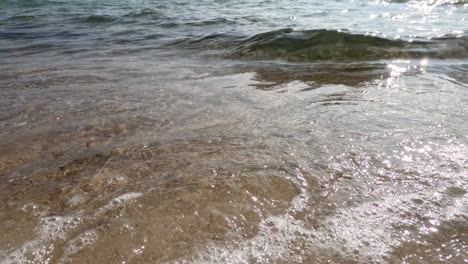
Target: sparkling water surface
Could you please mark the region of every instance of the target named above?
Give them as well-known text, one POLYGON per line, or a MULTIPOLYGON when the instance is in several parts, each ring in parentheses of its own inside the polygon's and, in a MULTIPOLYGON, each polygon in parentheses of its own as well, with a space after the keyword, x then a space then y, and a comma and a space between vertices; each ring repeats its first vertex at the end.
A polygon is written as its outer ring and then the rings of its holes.
POLYGON ((468 238, 468 3, 464 1, 279 1, 168 1, 130 0, 90 1, 4 0, 0 2, 0 231, 0 263, 468 263, 468 238))

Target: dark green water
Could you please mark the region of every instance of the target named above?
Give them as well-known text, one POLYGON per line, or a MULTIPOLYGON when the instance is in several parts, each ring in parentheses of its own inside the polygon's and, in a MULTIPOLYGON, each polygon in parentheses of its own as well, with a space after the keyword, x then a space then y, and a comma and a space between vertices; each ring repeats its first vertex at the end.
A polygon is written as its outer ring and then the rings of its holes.
POLYGON ((162 1, 126 0, 94 1, 0 0, 0 231, 0 263, 468 263, 468 3, 464 1, 213 1, 162 1))

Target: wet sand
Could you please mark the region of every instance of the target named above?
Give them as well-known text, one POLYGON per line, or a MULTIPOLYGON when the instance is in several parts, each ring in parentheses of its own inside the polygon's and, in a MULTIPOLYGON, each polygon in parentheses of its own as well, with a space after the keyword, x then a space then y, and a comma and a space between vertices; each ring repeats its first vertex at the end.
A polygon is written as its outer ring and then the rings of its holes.
POLYGON ((308 68, 289 72, 290 66, 269 68, 254 63, 235 68, 230 61, 185 59, 162 56, 155 62, 133 58, 95 62, 86 58, 67 64, 18 64, 4 66, 1 76, 0 163, 0 263, 442 263, 464 263, 468 260, 467 139, 468 109, 466 84, 445 74, 416 70, 403 73, 390 67, 349 66, 349 72, 323 66, 321 71, 308 68))

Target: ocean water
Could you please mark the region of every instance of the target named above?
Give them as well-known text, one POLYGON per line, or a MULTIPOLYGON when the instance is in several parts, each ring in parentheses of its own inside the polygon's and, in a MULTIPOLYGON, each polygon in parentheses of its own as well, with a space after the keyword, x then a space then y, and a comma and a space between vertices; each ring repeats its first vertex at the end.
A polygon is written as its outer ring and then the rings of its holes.
POLYGON ((177 0, 0 0, 0 263, 468 263, 468 2, 461 0, 367 0, 301 1, 279 0, 203 0, 199 1, 177 0))

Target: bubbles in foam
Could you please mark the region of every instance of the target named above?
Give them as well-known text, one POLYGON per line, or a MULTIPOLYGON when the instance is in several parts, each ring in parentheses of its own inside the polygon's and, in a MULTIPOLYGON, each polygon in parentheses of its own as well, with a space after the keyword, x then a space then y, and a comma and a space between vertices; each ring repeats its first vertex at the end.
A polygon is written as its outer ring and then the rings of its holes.
POLYGON ((44 211, 41 211, 41 207, 38 205, 34 203, 27 203, 21 207, 21 210, 25 212, 29 212, 33 214, 33 215, 38 217, 46 215, 44 211))
MULTIPOLYGON (((451 220, 465 213, 468 204, 466 196, 451 201, 451 205, 441 208, 447 195, 434 191, 426 191, 404 195, 387 195, 378 200, 370 202, 365 202, 356 206, 339 208, 336 213, 323 220, 321 226, 316 229, 310 227, 303 221, 294 218, 295 213, 306 208, 309 197, 306 191, 303 187, 300 192, 291 202, 290 208, 282 215, 267 217, 261 221, 258 234, 250 239, 233 242, 227 245, 219 245, 213 244, 198 256, 194 263, 247 263, 251 262, 260 263, 269 263, 279 261, 302 263, 308 255, 319 256, 325 252, 336 253, 345 259, 351 259, 364 262, 386 262, 385 257, 390 255, 393 249, 406 240, 401 238, 410 235, 405 227, 421 227, 412 232, 420 232, 415 235, 423 235, 429 232, 437 232, 436 228, 426 225, 422 219, 432 219, 433 224, 451 220), (416 208, 412 206, 414 200, 422 200, 427 201, 416 208)), ((181 260, 177 263, 186 263, 188 260, 181 260)))
MULTIPOLYGON (((78 212, 73 215, 67 216, 56 216, 42 217, 39 222, 37 230, 37 238, 27 242, 21 247, 11 252, 5 252, 0 255, 0 263, 5 264, 10 264, 45 263, 50 263, 55 249, 54 242, 67 240, 67 234, 78 227, 115 208, 130 200, 136 199, 144 194, 137 192, 130 192, 117 197, 113 199, 106 205, 100 208, 93 215, 86 215, 82 212, 78 212)), ((88 230, 68 242, 64 252, 65 255, 61 262, 66 261, 73 255, 85 247, 94 243, 98 238, 98 234, 96 230, 88 230)))
POLYGON ((86 201, 86 197, 84 195, 80 194, 74 194, 67 202, 67 203, 69 207, 73 207, 81 204, 85 202, 86 201))
POLYGON ((129 192, 131 193, 126 193, 111 200, 111 202, 106 205, 102 207, 98 210, 98 214, 101 214, 113 209, 121 205, 129 200, 135 199, 143 195, 142 193, 138 192, 129 192))
POLYGON ((97 230, 89 230, 85 232, 80 234, 79 235, 68 242, 64 250, 64 256, 61 260, 61 263, 66 263, 71 262, 70 258, 81 250, 90 245, 94 244, 98 238, 98 234, 97 230))
POLYGON ((77 226, 80 222, 79 218, 75 217, 63 217, 56 216, 52 217, 45 217, 40 220, 38 231, 38 238, 26 243, 20 248, 12 252, 2 260, 1 258, 1 263, 9 264, 18 263, 50 263, 54 248, 53 240, 65 240, 67 232, 68 232, 77 226))
POLYGON ((78 217, 71 217, 67 216, 63 217, 55 216, 50 217, 45 217, 41 219, 39 233, 41 237, 47 240, 53 240, 57 239, 64 240, 66 237, 66 233, 71 230, 77 227, 83 220, 78 217))
MULTIPOLYGON (((223 247, 219 247, 215 245, 209 247, 206 251, 201 253, 198 259, 194 260, 193 263, 248 263, 254 260, 260 263, 268 263, 272 260, 279 259, 297 262, 301 262, 302 256, 298 254, 294 254, 291 250, 298 238, 307 238, 308 241, 312 237, 314 232, 306 228, 303 222, 295 219, 291 214, 304 210, 307 205, 309 198, 306 189, 307 181, 298 168, 294 177, 288 177, 296 186, 300 192, 293 200, 290 207, 285 214, 277 216, 271 216, 262 220, 259 227, 259 233, 253 238, 223 247)), ((187 263, 187 260, 180 260, 179 263, 187 263)))

